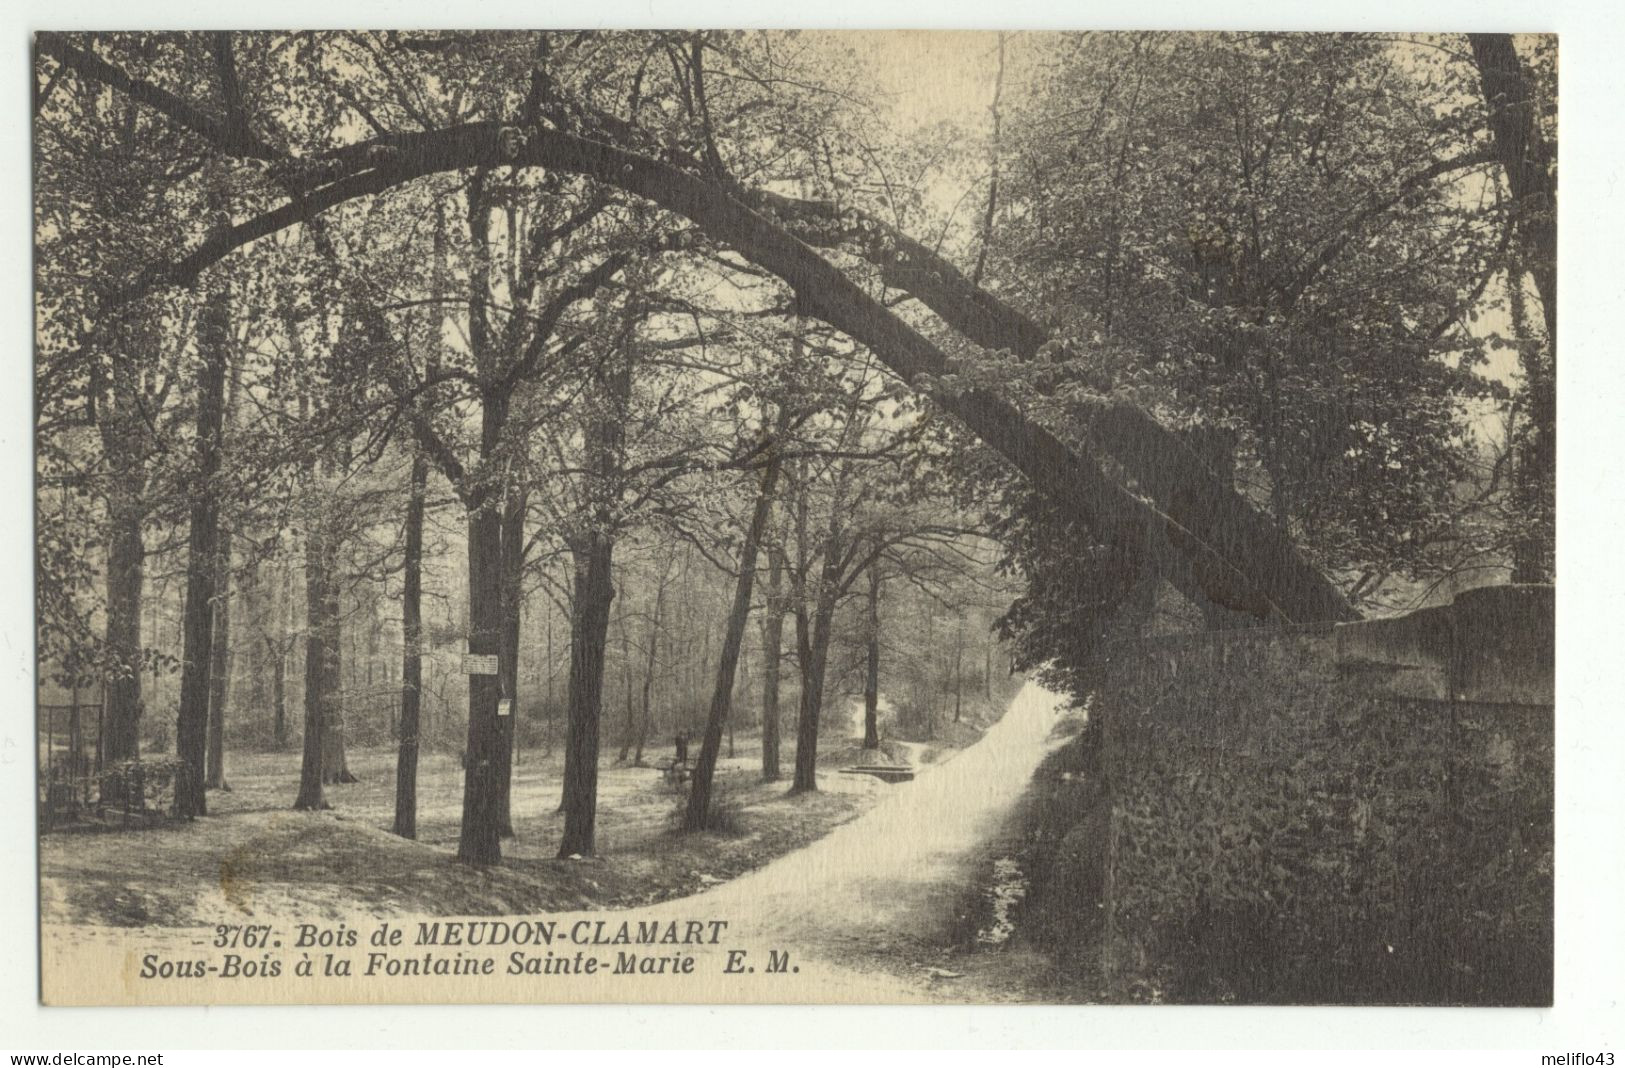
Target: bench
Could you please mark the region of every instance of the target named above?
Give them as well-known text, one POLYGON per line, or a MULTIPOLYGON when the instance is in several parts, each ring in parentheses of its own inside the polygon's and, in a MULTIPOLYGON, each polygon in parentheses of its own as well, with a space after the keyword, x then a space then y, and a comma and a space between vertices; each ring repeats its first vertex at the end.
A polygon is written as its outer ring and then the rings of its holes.
POLYGON ((673 758, 666 758, 657 762, 655 766, 660 772, 664 781, 673 786, 680 786, 688 782, 692 775, 692 767, 685 761, 678 761, 673 758))

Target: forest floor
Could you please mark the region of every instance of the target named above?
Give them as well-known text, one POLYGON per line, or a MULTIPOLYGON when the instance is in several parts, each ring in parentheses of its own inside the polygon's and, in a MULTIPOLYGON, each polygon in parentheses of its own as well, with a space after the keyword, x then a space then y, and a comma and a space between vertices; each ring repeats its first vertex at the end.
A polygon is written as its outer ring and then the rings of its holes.
MULTIPOLYGON (((889 788, 874 778, 835 773, 862 749, 859 740, 836 736, 821 749, 820 791, 792 796, 787 790, 793 744, 786 747, 785 782, 761 783, 759 740, 741 738, 735 757, 720 760, 716 788, 722 828, 700 834, 674 833, 685 794, 664 783, 659 769, 603 762, 599 778, 598 856, 574 861, 555 858, 564 818, 557 812, 563 757, 523 751, 515 767, 512 805, 516 835, 503 843, 504 864, 488 871, 447 863, 457 848, 463 776, 455 754, 425 753, 420 761, 417 841, 390 834, 394 800, 394 751, 386 748, 353 748, 347 756, 359 783, 327 787, 330 812, 304 813, 289 809, 298 778, 298 752, 232 754, 227 769, 228 791, 211 791, 209 817, 153 829, 46 835, 41 841, 41 912, 47 923, 129 926, 192 926, 293 914, 339 919, 361 908, 371 915, 493 915, 639 906, 695 894, 808 845, 877 803, 889 788)), ((671 756, 670 748, 646 751, 648 764, 671 756)), ((906 757, 910 747, 891 743, 893 757, 906 757)), ((942 760, 956 749, 921 754, 942 760)))
POLYGON ((1010 935, 1012 910, 1022 896, 1020 808, 1040 763, 1069 737, 1061 698, 1028 682, 980 740, 964 747, 898 742, 886 745, 888 760, 916 759, 917 778, 897 786, 836 770, 857 759, 874 759, 849 737, 833 737, 821 752, 820 791, 791 796, 784 783, 761 784, 754 743, 718 767, 726 828, 691 836, 673 832, 682 795, 664 784, 656 768, 606 765, 600 771, 599 857, 558 860, 560 763, 527 755, 515 768, 516 837, 505 843, 503 865, 479 871, 452 862, 460 810, 460 769, 448 755, 425 756, 420 776, 419 841, 392 836, 393 776, 389 751, 356 749, 350 761, 361 782, 331 789, 332 812, 298 814, 287 809, 298 763, 291 753, 239 757, 228 769, 233 790, 211 794, 212 816, 161 830, 48 835, 41 843, 43 921, 66 943, 106 938, 110 927, 172 927, 285 920, 312 922, 427 915, 550 915, 563 923, 635 906, 640 920, 728 918, 728 945, 792 949, 798 964, 765 983, 717 987, 728 1000, 978 1003, 1070 1001, 1046 952, 1010 935))

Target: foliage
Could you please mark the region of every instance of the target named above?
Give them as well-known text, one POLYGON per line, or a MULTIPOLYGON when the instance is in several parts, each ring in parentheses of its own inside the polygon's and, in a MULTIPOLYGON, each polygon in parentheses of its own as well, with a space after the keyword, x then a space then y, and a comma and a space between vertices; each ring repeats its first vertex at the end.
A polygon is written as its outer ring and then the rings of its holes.
MULTIPOLYGON (((899 131, 859 50, 837 35, 770 32, 322 32, 45 34, 38 43, 39 601, 41 649, 72 677, 126 678, 174 655, 171 619, 198 625, 214 607, 174 597, 182 537, 204 499, 233 538, 213 597, 243 602, 236 629, 257 715, 269 664, 296 680, 304 643, 342 645, 352 678, 325 685, 358 738, 385 739, 407 638, 393 607, 405 585, 407 472, 429 460, 425 738, 453 746, 460 724, 494 722, 494 690, 460 708, 464 680, 449 666, 470 634, 519 634, 519 709, 596 721, 614 699, 627 743, 693 720, 707 693, 711 644, 769 448, 787 462, 768 558, 781 561, 808 723, 876 648, 903 731, 933 735, 953 695, 992 673, 986 619, 1025 581, 999 627, 1017 662, 1079 692, 1119 604, 1171 566, 1069 518, 1055 486, 1027 487, 945 412, 978 397, 1086 458, 1099 414, 1130 403, 1176 432, 1361 600, 1503 553, 1550 523, 1543 464, 1526 462, 1533 403, 1482 372, 1492 354, 1540 367, 1540 333, 1507 277, 1530 253, 1513 245, 1472 70, 1448 41, 1340 35, 1035 35, 998 79, 1003 120, 991 144, 946 124, 899 131), (1052 339, 1031 359, 971 343, 899 296, 910 235, 1033 316, 1052 339), (109 547, 134 524, 152 595, 151 648, 113 647, 109 547), (932 357, 919 375, 821 322, 834 289, 932 357), (230 375, 218 471, 205 480, 198 426, 206 370, 224 360, 230 375), (803 237, 828 255, 823 285, 766 262, 809 253, 803 237), (1508 414, 1506 441, 1486 440, 1472 412, 1508 414), (563 142, 617 170, 564 166, 563 142), (1002 540, 1005 575, 989 575, 985 535, 1002 540), (984 226, 966 222, 989 169, 984 226), (650 196, 648 173, 691 201, 650 196), (865 575, 875 578, 878 624, 862 598, 865 575), (600 562, 587 606, 576 578, 600 562)), ((1107 459, 1104 482, 1147 492, 1107 459)))
MULTIPOLYGON (((1060 431, 1084 443, 1100 405, 1128 401, 1148 410, 1275 519, 1359 603, 1381 609, 1407 606, 1439 585, 1505 570, 1517 545, 1551 535, 1550 484, 1515 496, 1509 461, 1530 433, 1530 420, 1486 417, 1528 406, 1501 350, 1540 347, 1522 323, 1520 269, 1511 244, 1513 212, 1492 152, 1477 72, 1460 39, 1239 33, 1233 34, 1066 34, 1029 49, 995 156, 1002 179, 989 249, 990 287, 1040 316, 1053 338, 1038 372, 1026 371, 1029 403, 1060 431)), ((1024 664, 1083 695, 1089 658, 1145 566, 1116 555, 990 468, 967 480, 970 495, 995 499, 1007 567, 1028 580, 1002 624, 1024 664)), ((973 382, 1005 384, 1023 371, 994 355, 977 362, 973 382)), ((1517 466, 1521 478, 1549 478, 1550 456, 1517 466)))

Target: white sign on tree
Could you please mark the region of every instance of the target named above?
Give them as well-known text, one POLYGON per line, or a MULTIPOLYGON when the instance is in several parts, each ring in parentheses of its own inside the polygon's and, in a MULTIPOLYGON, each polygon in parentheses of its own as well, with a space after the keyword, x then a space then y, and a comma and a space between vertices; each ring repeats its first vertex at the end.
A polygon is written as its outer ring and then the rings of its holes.
POLYGON ((495 654, 481 654, 465 653, 462 658, 461 665, 462 673, 468 675, 495 675, 499 673, 499 657, 495 654))

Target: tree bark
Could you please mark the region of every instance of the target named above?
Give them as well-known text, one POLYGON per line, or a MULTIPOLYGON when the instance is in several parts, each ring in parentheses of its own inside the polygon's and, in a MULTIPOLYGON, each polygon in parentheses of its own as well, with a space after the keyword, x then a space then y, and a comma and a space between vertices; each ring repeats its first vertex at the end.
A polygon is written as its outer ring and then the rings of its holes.
POLYGON ((404 531, 403 652, 393 833, 406 838, 416 838, 416 785, 419 755, 422 676, 422 567, 424 504, 428 471, 426 459, 419 452, 414 455, 409 481, 409 495, 404 531))
MULTIPOLYGON (((1522 430, 1513 467, 1511 499, 1524 526, 1524 535, 1512 544, 1512 583, 1544 583, 1552 581, 1555 564, 1555 444, 1555 378, 1550 360, 1537 344, 1520 348, 1528 404, 1527 426, 1522 430)), ((1531 339, 1524 291, 1521 285, 1509 287, 1509 309, 1514 337, 1524 342, 1531 339)))
POLYGON ((523 544, 526 494, 522 491, 507 496, 502 521, 502 644, 499 676, 501 687, 500 699, 508 701, 509 715, 496 717, 501 736, 497 774, 499 832, 501 837, 513 837, 511 801, 514 747, 517 739, 518 691, 518 656, 521 637, 522 586, 524 565, 523 544))
MULTIPOLYGON (((474 866, 495 865, 501 858, 503 770, 511 766, 506 734, 496 714, 502 686, 500 661, 503 645, 503 486, 486 467, 499 450, 512 396, 502 391, 482 392, 478 467, 464 479, 463 491, 468 512, 469 654, 498 656, 500 673, 468 675, 468 720, 465 753, 464 800, 458 859, 474 866)), ((471 256, 468 283, 469 346, 477 367, 486 374, 495 370, 499 356, 487 315, 491 284, 490 204, 484 192, 485 170, 476 170, 466 190, 471 256)))
MULTIPOLYGON (((499 674, 469 674, 468 679, 468 723, 465 751, 464 799, 458 860, 476 866, 494 865, 501 860, 500 776, 507 759, 503 749, 505 736, 498 722, 497 709, 501 684, 499 674)), ((468 526, 469 622, 468 653, 500 656, 503 644, 502 577, 502 517, 495 494, 486 491, 471 499, 468 526)))
POLYGON ((230 688, 231 661, 230 642, 230 601, 232 594, 231 571, 232 536, 228 529, 220 533, 220 540, 213 644, 211 661, 209 715, 207 736, 206 789, 230 790, 224 771, 224 742, 225 710, 230 688))
MULTIPOLYGON (((1533 280, 1541 301, 1546 335, 1545 355, 1527 351, 1522 361, 1528 398, 1530 428, 1519 451, 1514 493, 1520 510, 1528 517, 1553 516, 1552 488, 1556 462, 1555 383, 1557 304, 1556 152, 1542 134, 1530 74, 1521 61, 1510 34, 1468 34, 1486 103, 1491 136, 1498 160, 1502 164, 1515 205, 1513 224, 1523 252, 1512 271, 1511 298, 1515 329, 1522 335, 1523 303, 1521 279, 1525 270, 1533 280)), ((1513 546, 1513 582, 1550 582, 1555 558, 1555 522, 1532 522, 1536 533, 1513 546)))
POLYGON ((817 749, 822 699, 834 606, 832 597, 827 607, 821 600, 809 624, 804 626, 805 613, 798 613, 798 642, 801 647, 801 671, 802 681, 798 715, 796 753, 791 793, 808 792, 817 790, 817 749))
POLYGON ((1557 256, 1555 151, 1541 132, 1530 77, 1519 56, 1510 34, 1468 34, 1485 99, 1494 149, 1507 177, 1509 188, 1517 205, 1517 226, 1528 248, 1527 264, 1542 302, 1549 343, 1556 350, 1557 256))
POLYGON ((869 568, 866 610, 866 621, 867 657, 864 694, 865 711, 863 748, 868 749, 878 749, 880 745, 878 730, 878 681, 880 657, 879 605, 881 586, 880 565, 878 561, 869 568))
MULTIPOLYGON (((149 430, 140 414, 140 381, 131 361, 118 361, 111 368, 111 388, 103 399, 98 424, 104 458, 114 473, 108 489, 106 591, 104 639, 109 660, 100 744, 102 768, 139 759, 139 728, 143 710, 143 671, 142 614, 146 551, 143 538, 144 498, 148 483, 146 438, 149 430)), ((102 779, 101 802, 122 807, 129 799, 123 775, 102 779)))
POLYGON ((564 802, 565 825, 558 855, 562 858, 594 855, 595 841, 599 735, 604 661, 610 609, 614 594, 612 582, 613 540, 605 531, 595 530, 587 537, 588 545, 578 556, 575 583, 576 616, 573 627, 567 702, 567 727, 564 802))
POLYGON ((633 760, 635 766, 643 766, 644 752, 652 726, 652 692, 657 665, 663 613, 666 596, 666 573, 663 568, 658 584, 649 626, 642 683, 639 701, 639 715, 635 754, 633 760))
MULTIPOLYGON (((233 595, 232 566, 232 535, 230 529, 222 529, 219 534, 219 557, 217 565, 214 634, 211 662, 205 788, 229 790, 224 771, 224 737, 226 705, 229 697, 232 666, 231 647, 231 599, 233 595)), ((222 447, 225 436, 235 424, 243 369, 242 360, 229 360, 229 371, 222 411, 222 447)))
POLYGON ((963 694, 964 619, 962 615, 957 619, 954 661, 954 679, 955 693, 953 722, 957 724, 961 722, 963 694))
POLYGON ((617 759, 617 764, 625 764, 628 760, 637 731, 637 719, 632 677, 631 649, 626 611, 623 606, 619 619, 619 637, 621 664, 621 679, 624 714, 621 743, 617 759))
POLYGON ((267 661, 271 664, 272 678, 271 700, 273 715, 273 747, 279 751, 285 749, 287 745, 286 700, 286 656, 280 644, 268 638, 265 641, 267 661))
POLYGON ((622 453, 625 443, 625 417, 631 394, 635 352, 630 342, 633 323, 629 315, 622 340, 624 351, 612 369, 599 371, 596 383, 598 409, 588 418, 584 433, 588 530, 576 535, 574 616, 572 630, 563 803, 565 823, 558 857, 591 856, 595 849, 596 799, 605 653, 611 604, 615 594, 612 573, 615 538, 615 506, 621 494, 622 453))
POLYGON ((335 545, 330 543, 327 563, 325 597, 322 607, 321 624, 324 629, 322 676, 324 708, 324 722, 322 734, 322 778, 326 784, 349 784, 358 781, 348 768, 345 741, 344 718, 347 711, 345 695, 353 692, 353 687, 348 690, 343 685, 344 670, 342 609, 338 554, 335 545))
MULTIPOLYGON (((110 514, 106 590, 105 642, 116 666, 108 677, 102 747, 104 766, 139 759, 139 726, 142 713, 141 624, 145 553, 140 512, 115 488, 110 514)), ((107 803, 122 803, 124 797, 103 796, 107 803)), ((109 779, 103 788, 113 784, 109 779)))
POLYGON ((306 534, 305 553, 306 634, 305 643, 303 740, 300 785, 293 807, 297 810, 319 810, 328 808, 324 793, 324 736, 327 719, 326 664, 330 631, 325 622, 325 606, 329 603, 330 565, 327 533, 319 521, 311 524, 306 534))
POLYGON ((781 776, 780 757, 780 690, 782 659, 783 601, 783 554, 776 546, 769 550, 770 560, 768 588, 765 599, 765 617, 762 622, 763 673, 762 694, 762 777, 764 782, 777 782, 781 776))
POLYGON ((269 651, 274 664, 273 689, 273 739, 276 750, 286 749, 289 741, 287 723, 286 688, 287 660, 293 648, 293 636, 295 628, 293 569, 289 560, 282 561, 282 579, 278 612, 280 627, 275 644, 269 651))
POLYGON ((189 523, 181 689, 177 721, 177 754, 185 771, 176 786, 176 813, 186 819, 208 813, 205 792, 207 742, 219 534, 219 488, 217 482, 221 461, 225 387, 231 334, 231 292, 224 278, 208 278, 197 329, 201 361, 196 386, 196 432, 193 449, 194 475, 189 523))
POLYGON ((778 449, 769 443, 772 454, 763 473, 760 490, 741 550, 735 596, 727 623, 715 687, 709 709, 701 747, 691 780, 684 829, 688 831, 704 830, 710 825, 712 785, 725 725, 729 717, 736 669, 750 609, 759 545, 770 515, 782 461, 778 449))
POLYGON ((934 740, 936 736, 936 703, 939 690, 935 638, 935 616, 934 605, 928 598, 925 608, 925 648, 927 652, 926 697, 926 731, 928 739, 934 740))

